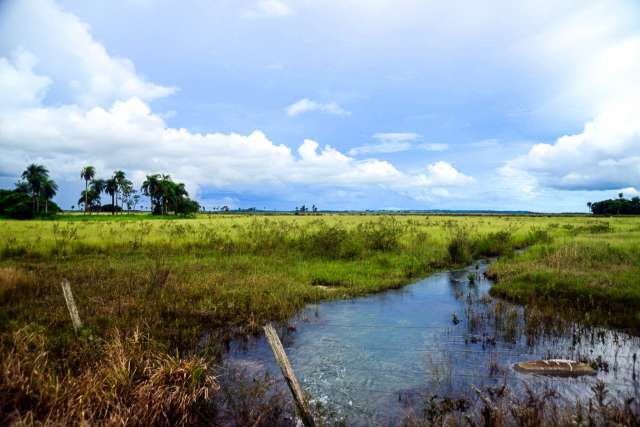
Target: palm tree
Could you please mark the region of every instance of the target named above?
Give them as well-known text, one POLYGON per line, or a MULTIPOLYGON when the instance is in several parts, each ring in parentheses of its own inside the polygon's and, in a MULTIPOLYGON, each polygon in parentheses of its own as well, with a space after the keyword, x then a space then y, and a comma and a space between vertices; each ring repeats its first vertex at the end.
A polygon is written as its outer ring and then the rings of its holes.
POLYGON ((85 182, 85 191, 84 193, 85 197, 84 204, 85 214, 86 214, 88 207, 88 202, 87 198, 88 194, 88 189, 89 181, 91 181, 95 176, 95 169, 94 167, 89 165, 90 166, 85 166, 82 170, 80 175, 81 177, 85 182))
MULTIPOLYGON (((106 180, 98 178, 92 180, 90 185, 91 187, 88 191, 84 193, 86 198, 88 197, 92 200, 89 200, 89 207, 94 206, 94 204, 100 205, 100 201, 101 195, 105 190, 106 184, 106 180)), ((85 205, 85 209, 87 208, 85 205)))
POLYGON ((32 199, 32 210, 35 215, 39 210, 39 196, 41 192, 44 181, 48 178, 48 171, 43 165, 31 164, 25 170, 22 174, 22 178, 27 181, 32 199))
POLYGON ((174 199, 175 189, 175 184, 171 178, 169 174, 163 174, 161 178, 160 184, 159 188, 162 199, 162 215, 168 215, 168 202, 174 199))
POLYGON ((150 197, 151 205, 153 206, 152 211, 155 213, 161 213, 160 210, 160 174, 154 174, 152 175, 147 175, 145 180, 142 185, 141 189, 144 195, 150 197))
POLYGON ((111 211, 112 209, 112 215, 115 214, 115 195, 117 192, 118 188, 118 184, 115 178, 112 178, 105 181, 105 192, 111 196, 112 202, 111 211))
POLYGON ((122 188, 126 181, 127 181, 125 172, 121 170, 116 170, 118 171, 114 171, 113 178, 116 182, 117 186, 116 187, 115 202, 117 207, 118 196, 121 188, 122 188))
POLYGON ((95 191, 98 196, 103 192, 105 191, 106 183, 107 182, 103 179, 97 178, 99 179, 93 179, 91 182, 91 190, 95 191))
POLYGON ((42 190, 43 192, 45 203, 45 214, 48 214, 48 201, 56 195, 58 189, 58 185, 54 181, 50 179, 46 179, 43 184, 42 190))
POLYGON ((99 201, 100 197, 98 193, 92 188, 81 191, 81 196, 78 201, 78 205, 86 203, 89 205, 85 207, 85 211, 87 210, 91 211, 94 206, 99 205, 99 201))

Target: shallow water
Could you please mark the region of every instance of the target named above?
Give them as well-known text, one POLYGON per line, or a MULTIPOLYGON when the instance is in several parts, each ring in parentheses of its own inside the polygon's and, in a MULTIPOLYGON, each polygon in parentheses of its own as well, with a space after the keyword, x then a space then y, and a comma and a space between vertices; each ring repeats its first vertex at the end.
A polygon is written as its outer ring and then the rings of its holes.
MULTIPOLYGON (((599 378, 608 385, 611 398, 620 398, 624 395, 638 395, 638 379, 636 375, 636 354, 640 355, 640 339, 622 333, 601 329, 585 328, 573 323, 534 319, 525 315, 523 308, 494 299, 487 294, 492 283, 482 276, 488 263, 482 262, 461 270, 438 273, 401 289, 349 300, 322 303, 310 306, 289 323, 296 328, 280 329, 280 335, 292 365, 307 392, 330 411, 354 424, 397 421, 426 396, 473 397, 473 389, 506 383, 511 390, 522 391, 525 387, 554 389, 569 401, 590 396, 590 388, 599 378), (575 378, 558 378, 519 373, 512 368, 515 362, 549 357, 600 362, 597 375, 575 378)), ((263 338, 232 342, 225 363, 244 367, 256 376, 267 370, 277 379, 281 376, 269 347, 263 338)))

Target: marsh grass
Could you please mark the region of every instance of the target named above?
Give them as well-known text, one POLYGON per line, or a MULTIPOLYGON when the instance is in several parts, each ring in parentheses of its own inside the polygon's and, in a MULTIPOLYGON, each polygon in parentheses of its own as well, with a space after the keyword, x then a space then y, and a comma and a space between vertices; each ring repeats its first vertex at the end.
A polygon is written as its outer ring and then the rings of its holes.
POLYGON ((609 222, 580 225, 571 227, 572 238, 565 237, 550 243, 540 243, 510 259, 501 260, 492 265, 488 274, 499 282, 491 289, 492 295, 510 299, 522 303, 541 306, 553 301, 559 311, 565 311, 568 316, 579 319, 590 324, 627 328, 633 333, 640 332, 640 238, 635 219, 628 219, 628 226, 623 230, 613 227, 609 222))
MULTIPOLYGON (((246 423, 288 422, 285 415, 274 408, 260 411, 272 414, 259 419, 251 411, 252 401, 271 406, 264 392, 250 388, 257 398, 217 404, 203 393, 221 396, 210 362, 224 351, 225 342, 234 337, 258 332, 265 321, 285 321, 307 304, 329 299, 347 298, 402 286, 413 279, 484 256, 510 255, 498 264, 494 273, 500 277, 499 289, 508 286, 517 295, 519 275, 529 274, 535 277, 567 278, 579 269, 595 272, 606 295, 620 292, 619 283, 627 283, 626 292, 637 293, 637 257, 638 227, 634 218, 607 220, 609 231, 600 231, 599 221, 583 218, 390 216, 345 215, 325 216, 256 216, 216 215, 187 219, 163 220, 136 215, 75 217, 58 221, 0 221, 0 333, 3 369, 2 397, 2 419, 29 424, 37 423, 138 424, 145 422, 181 424, 216 419, 225 409, 246 403, 246 423), (85 327, 79 337, 74 334, 59 285, 63 278, 69 280, 85 327), (534 245, 526 254, 513 254, 514 249, 534 245), (142 391, 162 400, 149 402, 142 391)), ((592 278, 584 273, 579 278, 589 284, 592 278)), ((577 290, 584 282, 572 282, 577 290)))
POLYGON ((434 426, 453 426, 482 425, 490 427, 517 426, 602 426, 617 425, 631 426, 640 424, 640 410, 637 400, 630 396, 620 401, 610 399, 609 391, 604 383, 598 381, 591 389, 591 396, 585 399, 578 399, 572 402, 561 398, 555 390, 548 388, 537 390, 525 385, 524 393, 515 393, 504 385, 489 387, 481 390, 476 388, 476 399, 444 397, 431 395, 423 398, 421 402, 412 402, 402 425, 409 427, 434 426))
POLYGON ((54 360, 47 350, 46 339, 42 332, 32 328, 21 328, 3 341, 5 351, 1 363, 0 394, 2 398, 1 423, 29 424, 40 422, 53 425, 82 425, 93 424, 116 425, 191 425, 198 422, 212 408, 207 408, 208 403, 219 388, 218 382, 204 358, 171 356, 154 348, 147 338, 136 331, 133 335, 124 337, 115 329, 106 340, 86 340, 63 360, 54 360))

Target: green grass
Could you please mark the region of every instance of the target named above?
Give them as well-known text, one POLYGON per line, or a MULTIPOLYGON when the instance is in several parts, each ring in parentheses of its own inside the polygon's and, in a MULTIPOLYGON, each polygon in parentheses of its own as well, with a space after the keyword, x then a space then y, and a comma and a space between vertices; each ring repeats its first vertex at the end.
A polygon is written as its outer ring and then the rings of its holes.
POLYGON ((267 320, 285 320, 306 304, 320 300, 351 297, 398 287, 435 270, 467 262, 478 256, 510 255, 515 248, 537 244, 532 250, 499 263, 494 270, 500 275, 499 293, 510 297, 525 298, 530 283, 541 283, 543 292, 575 289, 617 277, 623 286, 598 287, 622 299, 637 289, 633 267, 638 259, 632 257, 640 233, 635 219, 596 220, 582 217, 402 216, 331 215, 323 216, 298 216, 214 215, 188 219, 160 220, 144 215, 73 215, 63 216, 61 221, 2 221, 0 232, 0 267, 8 272, 17 271, 22 276, 20 285, 0 284, 0 317, 11 320, 3 326, 33 323, 47 327, 54 336, 69 329, 69 320, 58 284, 64 278, 70 280, 85 322, 101 334, 113 326, 127 330, 143 324, 148 332, 169 346, 192 348, 204 328, 224 330, 228 335, 256 331, 267 320), (621 258, 610 257, 589 268, 580 259, 607 256, 609 249, 572 255, 563 247, 596 248, 604 242, 626 254, 621 258), (546 266, 556 258, 563 259, 563 265, 546 266), (558 249, 564 252, 553 258, 558 249))
MULTIPOLYGON (((584 314, 616 311, 617 324, 636 325, 640 296, 639 266, 640 222, 637 218, 594 219, 590 217, 385 215, 203 215, 189 219, 162 219, 140 214, 111 216, 70 214, 55 220, 17 221, 0 219, 0 339, 2 354, 15 356, 25 330, 37 332, 38 350, 47 354, 47 377, 26 388, 33 391, 55 383, 76 384, 79 377, 111 357, 109 339, 115 332, 129 338, 142 331, 157 352, 183 357, 203 356, 215 359, 222 350, 224 341, 239 335, 257 332, 266 321, 285 321, 308 303, 357 296, 399 287, 432 272, 466 263, 477 257, 504 255, 491 271, 500 279, 493 293, 528 303, 558 302, 575 308, 578 299, 584 314), (85 327, 79 337, 74 334, 60 287, 61 280, 69 279, 85 327)), ((14 389, 20 378, 32 378, 28 372, 17 372, 15 379, 0 380, 0 392, 14 389)), ((44 404, 15 409, 24 416, 31 410, 35 419, 50 416, 37 408, 54 406, 44 404)), ((37 355, 26 352, 24 366, 37 359, 37 355)), ((38 402, 50 394, 42 393, 25 401, 38 402)))
POLYGON ((552 243, 538 244, 512 258, 501 260, 491 267, 490 272, 499 281, 491 290, 493 295, 513 300, 525 304, 553 305, 560 311, 589 323, 632 329, 636 334, 640 327, 640 220, 634 218, 609 220, 610 227, 599 224, 567 224, 562 228, 569 232, 569 236, 560 236, 552 243))

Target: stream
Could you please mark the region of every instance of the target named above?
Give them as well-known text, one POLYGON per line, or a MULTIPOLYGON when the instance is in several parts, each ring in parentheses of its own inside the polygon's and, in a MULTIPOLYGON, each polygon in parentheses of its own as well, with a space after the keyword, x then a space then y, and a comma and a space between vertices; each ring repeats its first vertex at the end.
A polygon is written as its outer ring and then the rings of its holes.
MULTIPOLYGON (((630 395, 638 396, 639 380, 636 371, 636 354, 640 355, 640 339, 620 332, 601 328, 588 328, 579 324, 526 313, 523 307, 492 298, 488 293, 492 282, 483 276, 490 261, 481 261, 462 269, 436 273, 400 289, 348 300, 325 302, 309 306, 289 322, 293 327, 279 329, 279 334, 292 365, 305 391, 339 419, 345 419, 350 424, 363 424, 396 422, 426 397, 435 395, 456 398, 473 398, 475 389, 506 384, 510 390, 523 393, 527 387, 537 390, 552 389, 568 401, 591 396, 591 386, 598 380, 605 381, 612 399, 630 395), (586 361, 598 367, 596 375, 572 378, 535 375, 515 372, 513 363, 544 358, 560 358, 586 361)), ((263 337, 232 341, 224 363, 241 368, 256 376, 269 372, 275 378, 282 378, 270 348, 263 337)))

